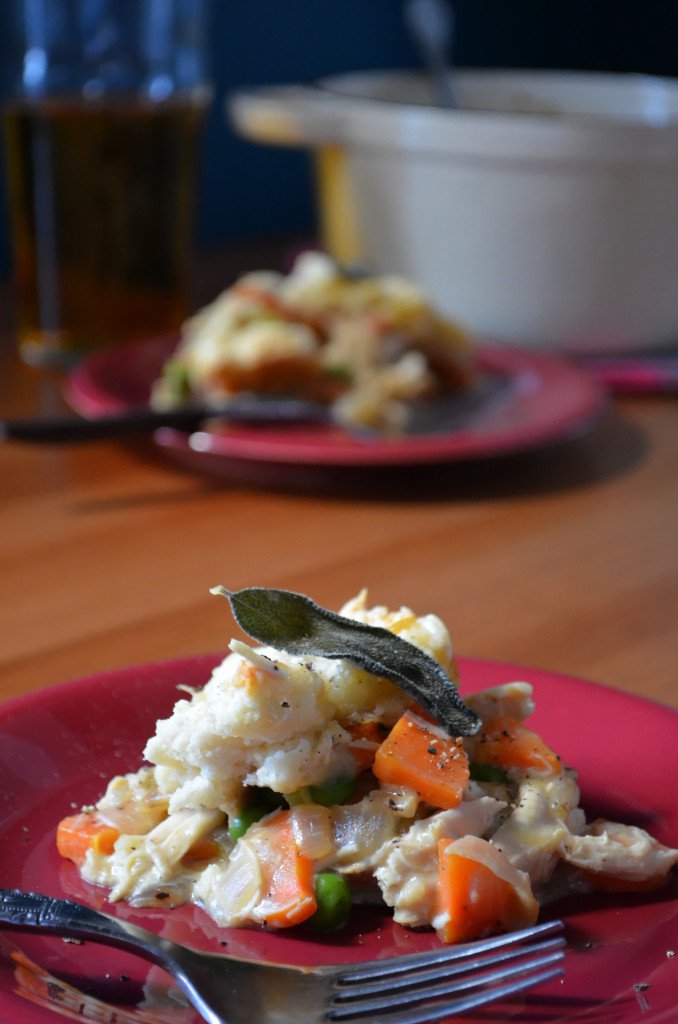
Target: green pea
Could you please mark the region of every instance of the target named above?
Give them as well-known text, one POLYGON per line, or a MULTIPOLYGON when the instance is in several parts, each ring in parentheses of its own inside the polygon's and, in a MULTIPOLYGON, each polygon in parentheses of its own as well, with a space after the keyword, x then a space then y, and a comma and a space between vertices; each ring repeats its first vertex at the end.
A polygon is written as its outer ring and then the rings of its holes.
POLYGON ((508 777, 504 769, 499 766, 491 764, 482 764, 474 762, 469 765, 470 771, 470 777, 473 781, 492 783, 505 783, 508 777))
POLYGON ((189 398, 191 390, 187 367, 178 360, 171 360, 166 365, 163 371, 163 385, 172 402, 179 404, 186 401, 189 398))
POLYGON ((315 882, 317 909, 309 919, 309 924, 317 930, 327 931, 342 927, 349 919, 351 907, 351 895, 350 888, 344 877, 330 872, 316 874, 315 882))
POLYGON ((284 807, 286 803, 285 797, 281 794, 267 787, 263 787, 255 790, 256 798, 268 807, 269 811, 284 807))
POLYGON ((237 814, 230 818, 228 830, 231 838, 235 841, 246 833, 250 826, 274 810, 284 805, 284 800, 282 796, 267 788, 252 791, 254 795, 241 807, 237 814))
POLYGON ((353 379, 354 374, 349 366, 342 364, 336 364, 326 367, 326 371, 330 377, 342 382, 350 383, 353 379))
POLYGON ((269 809, 262 803, 257 801, 246 805, 235 815, 229 818, 229 824, 228 831, 231 838, 236 841, 245 834, 251 825, 258 821, 268 813, 269 809))
POLYGON ((321 784, 308 786, 309 793, 313 802, 328 807, 349 802, 355 791, 355 779, 351 776, 339 775, 327 779, 321 784))
POLYGON ((308 787, 303 787, 290 793, 285 794, 285 800, 288 807, 292 808, 300 804, 306 804, 313 802, 308 787))

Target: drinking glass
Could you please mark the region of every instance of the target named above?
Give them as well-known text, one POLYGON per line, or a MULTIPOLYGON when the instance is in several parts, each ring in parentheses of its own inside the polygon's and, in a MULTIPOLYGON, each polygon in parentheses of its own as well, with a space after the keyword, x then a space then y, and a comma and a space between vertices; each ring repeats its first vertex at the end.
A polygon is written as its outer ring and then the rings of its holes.
POLYGON ((188 277, 191 255, 201 132, 211 96, 206 59, 207 0, 12 0, 16 75, 2 105, 19 347, 26 363, 65 369, 85 353, 123 340, 167 332, 178 327, 188 312, 188 277))

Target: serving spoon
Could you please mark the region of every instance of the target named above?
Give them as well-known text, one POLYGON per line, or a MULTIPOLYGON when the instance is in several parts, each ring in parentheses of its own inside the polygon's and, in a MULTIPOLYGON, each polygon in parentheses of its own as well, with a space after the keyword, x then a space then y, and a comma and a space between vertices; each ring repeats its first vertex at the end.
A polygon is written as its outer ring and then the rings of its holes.
MULTIPOLYGON (((159 411, 146 406, 127 408, 95 418, 74 416, 38 417, 0 421, 0 441, 19 441, 33 443, 68 443, 130 438, 151 434, 160 427, 170 427, 192 433, 210 423, 257 425, 269 427, 312 424, 320 427, 334 425, 355 434, 373 439, 383 433, 375 429, 360 426, 350 427, 333 419, 332 406, 301 399, 244 396, 220 405, 191 404, 173 410, 159 411)), ((402 435, 440 434, 471 427, 481 417, 494 410, 497 404, 514 397, 519 382, 505 375, 485 372, 469 387, 430 399, 411 402, 409 419, 402 435)))
POLYGON ((448 55, 451 49, 454 35, 454 12, 448 0, 406 0, 404 9, 405 21, 430 74, 438 104, 442 107, 453 108, 459 106, 452 78, 452 70, 448 55))
POLYGON ((241 398, 219 406, 192 404, 171 410, 159 411, 147 406, 132 407, 92 418, 73 416, 37 417, 0 421, 0 441, 12 440, 39 443, 69 443, 121 438, 148 434, 164 426, 191 432, 199 428, 212 418, 225 422, 247 424, 257 423, 266 425, 304 423, 328 423, 331 415, 329 407, 305 400, 281 399, 241 398))

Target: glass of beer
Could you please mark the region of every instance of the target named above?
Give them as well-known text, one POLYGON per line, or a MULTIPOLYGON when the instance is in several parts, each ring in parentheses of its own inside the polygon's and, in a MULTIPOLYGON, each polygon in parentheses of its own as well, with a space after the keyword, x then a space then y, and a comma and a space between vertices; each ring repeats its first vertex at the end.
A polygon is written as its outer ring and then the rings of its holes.
POLYGON ((202 130, 211 95, 206 68, 207 0, 14 0, 17 64, 16 82, 3 104, 4 137, 16 291, 18 343, 23 360, 35 366, 67 368, 87 352, 123 341, 176 330, 188 313, 188 278, 192 250, 196 186, 202 130))

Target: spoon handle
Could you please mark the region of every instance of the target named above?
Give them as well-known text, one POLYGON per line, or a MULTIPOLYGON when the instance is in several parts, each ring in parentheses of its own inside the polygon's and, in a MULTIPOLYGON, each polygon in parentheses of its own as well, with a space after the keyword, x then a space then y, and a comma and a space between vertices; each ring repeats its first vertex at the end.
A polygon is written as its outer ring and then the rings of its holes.
POLYGON ((147 407, 132 408, 92 419, 73 416, 67 416, 0 421, 0 441, 7 440, 41 443, 59 443, 84 442, 148 434, 161 427, 171 427, 189 432, 197 429, 207 419, 214 418, 225 422, 275 424, 303 422, 323 422, 328 420, 329 414, 326 407, 302 400, 286 399, 253 399, 236 399, 217 408, 201 407, 186 407, 174 410, 157 411, 147 407))
POLYGON ((448 108, 453 108, 458 105, 454 87, 452 82, 451 65, 448 57, 454 33, 454 12, 448 0, 406 0, 405 9, 405 17, 410 31, 420 51, 433 83, 439 105, 448 108))
POLYGON ((0 440, 11 440, 40 443, 85 442, 148 433, 162 426, 167 426, 190 430, 195 429, 206 416, 205 409, 200 413, 193 411, 179 410, 161 414, 149 409, 135 409, 92 419, 70 416, 27 418, 0 422, 0 440))

